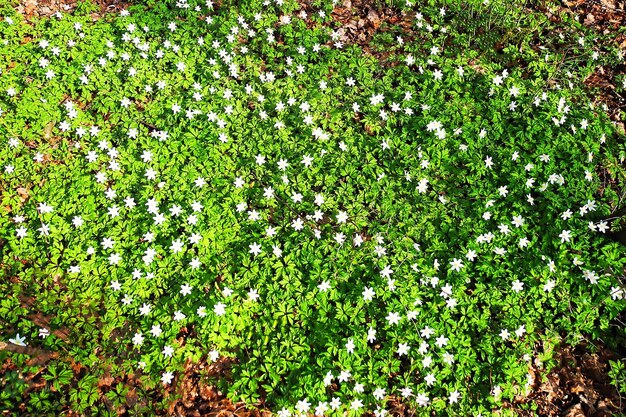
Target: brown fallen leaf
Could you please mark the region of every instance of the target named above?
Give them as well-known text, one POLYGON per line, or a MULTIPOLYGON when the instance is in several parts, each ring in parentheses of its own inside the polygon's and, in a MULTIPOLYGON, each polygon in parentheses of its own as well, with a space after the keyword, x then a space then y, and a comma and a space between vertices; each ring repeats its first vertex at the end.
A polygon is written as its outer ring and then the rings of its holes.
POLYGON ((24 13, 27 18, 33 17, 32 16, 37 7, 37 1, 35 0, 25 0, 23 5, 24 7, 24 13))
POLYGON ((113 384, 114 380, 114 379, 107 371, 104 376, 101 377, 98 381, 98 387, 100 388, 105 387, 109 387, 113 384))
POLYGON ((616 5, 614 0, 601 0, 601 3, 606 7, 610 9, 615 9, 616 7, 616 5))
POLYGON ((381 20, 377 12, 373 10, 370 10, 367 16, 367 18, 371 23, 376 30, 380 25, 381 23, 381 20))
POLYGON ((25 202, 29 198, 29 194, 28 192, 29 190, 23 187, 18 187, 16 191, 20 197, 21 202, 25 202))
POLYGON ((43 135, 46 140, 49 139, 52 135, 52 130, 54 127, 55 123, 52 121, 48 123, 44 129, 44 135, 43 135))
POLYGON ((133 387, 127 392, 126 397, 126 401, 129 407, 134 407, 138 400, 138 396, 135 387, 133 387))
POLYGON ((564 417, 586 417, 586 416, 582 408, 581 404, 576 404, 568 409, 564 415, 564 417))

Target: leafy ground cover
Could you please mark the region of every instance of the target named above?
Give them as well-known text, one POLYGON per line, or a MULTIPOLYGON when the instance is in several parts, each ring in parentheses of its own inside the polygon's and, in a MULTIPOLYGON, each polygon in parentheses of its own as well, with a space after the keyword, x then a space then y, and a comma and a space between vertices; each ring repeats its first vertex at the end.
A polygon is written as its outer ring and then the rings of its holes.
MULTIPOLYGON (((519 400, 534 391, 542 372, 557 365, 559 344, 578 344, 583 338, 621 340, 613 322, 624 311, 624 247, 607 235, 620 230, 622 137, 602 107, 592 103, 583 81, 601 65, 614 68, 624 59, 617 45, 592 46, 595 35, 566 20, 557 37, 538 43, 550 17, 526 12, 521 2, 388 4, 385 9, 321 2, 175 2, 144 2, 93 21, 94 6, 80 2, 74 11, 27 22, 10 6, 4 6, 0 23, 0 114, 3 213, 0 228, 4 280, 0 283, 4 365, 0 400, 8 414, 56 415, 63 409, 86 415, 149 415, 195 408, 199 414, 221 405, 232 413, 248 405, 280 415, 393 414, 405 409, 420 415, 499 415, 537 411, 537 403, 519 400), (171 401, 182 392, 194 392, 203 402, 186 397, 182 404, 171 401)), ((613 362, 613 381, 624 381, 623 367, 613 362)))

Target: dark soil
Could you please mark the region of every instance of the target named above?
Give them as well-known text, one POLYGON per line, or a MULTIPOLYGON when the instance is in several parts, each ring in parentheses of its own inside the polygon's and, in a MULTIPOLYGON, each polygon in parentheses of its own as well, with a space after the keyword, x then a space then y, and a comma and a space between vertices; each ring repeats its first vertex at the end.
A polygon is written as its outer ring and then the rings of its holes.
MULTIPOLYGON (((16 10, 28 19, 36 17, 49 17, 58 12, 69 12, 76 7, 77 0, 20 0, 16 10)), ((91 0, 94 4, 98 5, 100 9, 99 13, 95 13, 92 17, 98 18, 103 14, 107 12, 112 12, 119 11, 126 8, 130 3, 122 0, 91 0)))
MULTIPOLYGON (((606 43, 612 43, 626 53, 626 32, 620 29, 626 28, 626 2, 614 0, 567 0, 560 2, 559 11, 573 15, 575 19, 604 38, 606 43)), ((598 102, 606 105, 609 116, 623 132, 625 132, 622 111, 626 111, 626 101, 623 93, 616 92, 616 77, 626 77, 626 65, 623 63, 615 67, 603 66, 598 67, 597 71, 584 81, 585 85, 593 92, 597 94, 598 102)))
POLYGON ((504 406, 515 410, 522 417, 546 416, 553 417, 561 416, 568 417, 604 417, 615 416, 624 411, 626 404, 626 399, 622 400, 621 396, 612 384, 608 375, 609 367, 608 361, 618 359, 617 355, 605 347, 600 345, 596 353, 591 353, 587 347, 582 345, 575 348, 563 347, 556 354, 558 365, 545 377, 543 372, 536 368, 529 370, 535 381, 531 394, 525 397, 519 397, 504 406), (522 410, 523 405, 532 403, 538 407, 536 411, 522 410))
POLYGON ((333 9, 332 16, 340 25, 341 36, 340 41, 351 44, 357 44, 367 53, 375 56, 380 59, 384 59, 390 53, 377 50, 372 43, 375 33, 391 30, 401 31, 403 39, 407 42, 411 42, 412 27, 415 17, 415 13, 404 13, 395 8, 383 4, 379 5, 371 0, 344 0, 343 3, 333 9))
POLYGON ((168 410, 160 415, 193 417, 208 416, 267 417, 271 417, 271 412, 267 410, 260 404, 251 408, 242 403, 233 403, 218 389, 211 383, 214 379, 224 377, 230 380, 230 371, 233 361, 226 358, 221 358, 217 362, 209 364, 205 362, 197 364, 188 363, 184 374, 179 377, 174 392, 168 392, 172 399, 168 410))
MULTIPOLYGON (((157 416, 196 417, 224 417, 228 416, 245 417, 268 417, 272 414, 261 404, 253 404, 249 406, 243 403, 235 403, 228 399, 225 394, 216 387, 214 381, 221 378, 230 379, 230 372, 233 362, 227 358, 220 358, 217 362, 211 363, 204 361, 197 363, 188 362, 185 371, 178 374, 171 384, 164 388, 144 389, 141 380, 141 374, 112 375, 106 371, 100 376, 97 385, 99 399, 95 406, 103 410, 105 409, 118 415, 127 417, 138 415, 139 410, 148 409, 157 416), (113 403, 106 395, 121 385, 128 389, 122 402, 113 403), (157 404, 163 404, 164 408, 159 410, 157 404)), ((82 415, 70 409, 69 404, 68 392, 57 392, 52 382, 45 379, 46 367, 51 359, 57 359, 59 355, 55 353, 48 355, 30 351, 21 353, 32 354, 29 366, 39 365, 38 371, 22 374, 21 378, 27 386, 20 403, 16 403, 14 410, 0 410, 0 416, 27 416, 27 402, 34 393, 45 391, 51 393, 53 401, 63 404, 63 412, 58 415, 75 416, 82 415)), ((67 363, 73 374, 71 386, 75 388, 81 379, 90 372, 84 365, 71 361, 67 363)), ((0 364, 0 392, 5 388, 2 376, 12 372, 21 372, 10 358, 0 364)))

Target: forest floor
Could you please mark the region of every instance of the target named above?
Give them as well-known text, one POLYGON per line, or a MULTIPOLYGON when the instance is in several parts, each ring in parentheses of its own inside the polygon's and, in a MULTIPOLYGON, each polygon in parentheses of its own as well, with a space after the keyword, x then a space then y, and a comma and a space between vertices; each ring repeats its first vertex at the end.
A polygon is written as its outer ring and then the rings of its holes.
MULTIPOLYGON (((506 408, 517 410, 520 416, 559 416, 572 417, 613 416, 626 411, 626 402, 610 383, 608 360, 619 360, 623 357, 605 346, 584 344, 575 348, 563 346, 556 352, 557 365, 547 376, 538 369, 531 370, 536 380, 531 394, 506 404, 506 408), (520 405, 534 403, 538 410, 534 413, 521 410, 520 405)), ((233 404, 217 388, 203 383, 200 375, 206 376, 206 371, 215 376, 228 375, 231 364, 218 362, 213 364, 189 364, 176 392, 165 392, 176 399, 171 402, 167 415, 186 416, 269 416, 270 412, 261 405, 255 410, 246 409, 243 404, 233 404)), ((377 51, 371 43, 376 33, 392 25, 405 28, 409 37, 413 18, 375 0, 346 0, 334 7, 333 16, 343 27, 342 42, 356 43, 366 52, 384 60, 385 54, 377 51)), ((626 2, 613 0, 574 0, 560 2, 559 12, 578 16, 578 21, 600 34, 609 35, 610 39, 626 51, 626 34, 618 33, 620 27, 626 27, 626 2)), ((623 130, 624 126, 621 113, 626 107, 625 98, 616 91, 616 78, 626 73, 626 66, 622 64, 616 67, 599 67, 596 72, 585 80, 590 92, 601 103, 605 103, 609 114, 614 123, 623 130)), ((49 17, 59 11, 69 13, 76 5, 78 0, 22 0, 16 9, 28 19, 49 17)), ((115 0, 92 0, 101 9, 91 15, 94 20, 105 14, 125 9, 133 1, 115 0)), ((559 16, 541 5, 528 5, 558 23, 559 16)), ((391 410, 393 415, 413 415, 412 411, 399 404, 391 410)), ((103 391, 119 382, 132 384, 132 380, 118 381, 112 379, 101 381, 103 391)), ((310 9, 309 1, 301 0, 303 10, 310 9)), ((0 372, 11 367, 10 361, 0 366, 0 372)), ((30 382, 37 389, 37 378, 35 374, 30 382)))

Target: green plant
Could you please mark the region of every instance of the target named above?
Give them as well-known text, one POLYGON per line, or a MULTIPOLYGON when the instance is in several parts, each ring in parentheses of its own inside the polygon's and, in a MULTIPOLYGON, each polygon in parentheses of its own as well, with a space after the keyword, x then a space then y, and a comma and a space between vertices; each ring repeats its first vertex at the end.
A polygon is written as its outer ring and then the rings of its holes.
MULTIPOLYGON (((599 337, 625 306, 621 278, 625 262, 624 247, 606 237, 617 194, 602 186, 596 170, 614 160, 620 149, 613 126, 571 77, 571 89, 552 82, 562 71, 546 61, 526 70, 448 46, 448 40, 465 39, 466 32, 455 32, 438 1, 422 7, 414 28, 416 41, 397 46, 387 33, 375 39, 392 52, 384 66, 354 45, 344 44, 338 31, 331 29, 330 4, 320 3, 315 20, 301 14, 297 2, 226 2, 220 6, 191 1, 130 6, 127 13, 91 22, 87 3, 75 12, 29 25, 7 8, 0 24, 2 71, 0 82, 1 191, 4 214, 0 219, 5 280, 0 283, 1 333, 61 355, 46 370, 47 391, 68 391, 62 401, 80 413, 112 413, 126 401, 125 386, 117 384, 103 395, 97 390, 99 377, 138 374, 145 390, 177 384, 186 362, 235 360, 231 378, 216 382, 235 400, 267 404, 282 415, 301 412, 362 414, 366 408, 381 416, 390 397, 400 397, 424 415, 473 415, 498 410, 502 400, 527 391, 530 360, 549 361, 561 335, 599 337), (72 372, 69 362, 88 373, 72 372)), ((9 392, 1 397, 8 408, 17 408, 22 385, 13 373, 9 392)), ((495 25, 511 12, 504 2, 494 3, 488 18, 495 25)), ((29 402, 35 410, 54 410, 44 390, 29 402)), ((24 355, 11 355, 17 366, 26 366, 24 355)), ((504 53, 516 55, 519 49, 509 46, 504 53)))

